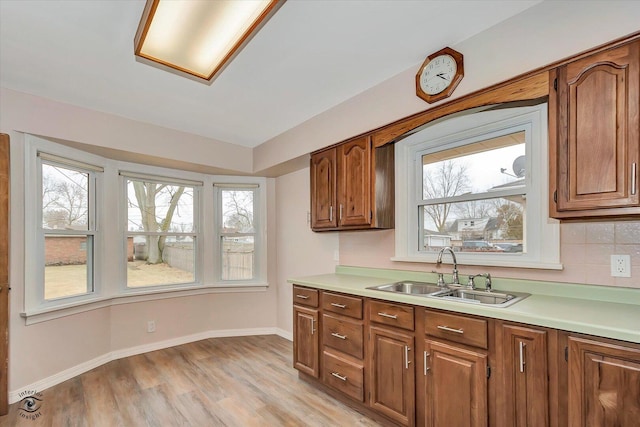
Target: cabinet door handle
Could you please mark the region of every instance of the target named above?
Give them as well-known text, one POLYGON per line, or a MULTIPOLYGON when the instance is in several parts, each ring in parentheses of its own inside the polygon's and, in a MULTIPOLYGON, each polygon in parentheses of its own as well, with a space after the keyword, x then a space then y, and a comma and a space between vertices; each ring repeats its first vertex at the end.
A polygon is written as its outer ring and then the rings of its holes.
POLYGON ((342 221, 343 215, 343 206, 344 205, 340 204, 339 209, 339 220, 342 221))
POLYGON ((330 222, 333 222, 333 206, 330 206, 330 222))
POLYGON ((305 300, 309 298, 308 296, 304 295, 297 294, 296 297, 301 299, 305 299, 305 300))
POLYGON ((397 319, 397 315, 393 315, 382 312, 381 312, 376 313, 380 316, 393 319, 397 319))
POLYGON ((437 328, 444 331, 451 332, 455 333, 462 334, 464 333, 463 329, 459 329, 451 328, 447 326, 437 325, 437 328))
POLYGON ((315 328, 315 318, 312 317, 311 320, 311 335, 314 335, 316 329, 315 328))
POLYGON ((331 375, 341 380, 346 382, 347 381, 347 377, 335 372, 331 372, 331 375))
POLYGON ((631 194, 634 195, 636 194, 636 190, 637 170, 637 166, 636 162, 632 162, 631 175, 631 194))
POLYGON ((331 335, 335 337, 340 339, 345 340, 347 339, 347 336, 332 332, 331 335))
POLYGON ((525 369, 525 349, 526 345, 523 341, 519 341, 519 369, 521 373, 523 373, 525 369))
POLYGON ((425 377, 427 375, 427 371, 430 370, 430 367, 428 367, 428 357, 431 355, 426 351, 424 351, 423 358, 424 358, 423 365, 424 369, 424 373, 425 377))
POLYGON ((344 309, 348 306, 344 305, 346 304, 331 303, 331 306, 339 308, 344 309))
POLYGON ((411 362, 409 360, 409 356, 408 352, 412 349, 411 348, 405 345, 404 347, 405 365, 405 369, 408 369, 411 362))

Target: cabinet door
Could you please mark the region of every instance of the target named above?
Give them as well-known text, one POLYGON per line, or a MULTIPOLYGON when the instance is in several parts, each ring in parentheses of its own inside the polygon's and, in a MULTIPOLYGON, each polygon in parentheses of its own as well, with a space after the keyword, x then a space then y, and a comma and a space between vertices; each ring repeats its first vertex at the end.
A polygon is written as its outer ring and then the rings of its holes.
POLYGON ((415 383, 413 337, 403 333, 376 327, 370 327, 370 407, 403 425, 415 425, 415 383))
POLYGON ((371 224, 371 146, 369 137, 363 137, 338 146, 338 168, 339 174, 338 181, 339 185, 338 196, 339 210, 338 208, 339 226, 358 226, 371 224))
POLYGON ((568 418, 570 427, 626 427, 637 426, 640 422, 640 349, 573 337, 569 337, 569 404, 568 418))
POLYGON ((294 306, 293 310, 294 314, 294 341, 293 345, 294 349, 294 367, 302 372, 317 378, 319 377, 319 349, 318 312, 317 310, 294 306))
POLYGON ((425 416, 424 425, 436 427, 446 426, 467 427, 486 427, 488 422, 487 407, 487 355, 429 339, 425 341, 423 374, 426 378, 425 383, 425 416))
POLYGON ((333 228, 338 227, 336 207, 337 203, 336 194, 336 180, 337 176, 336 165, 336 148, 324 151, 312 155, 310 163, 311 171, 311 225, 312 229, 333 228))
POLYGON ((512 325, 502 325, 497 337, 501 341, 498 367, 501 371, 503 378, 503 384, 496 392, 502 394, 497 402, 504 402, 504 407, 499 407, 496 416, 498 421, 498 425, 506 427, 540 427, 549 425, 547 345, 547 331, 512 325))
MULTIPOLYGON (((557 102, 556 150, 557 172, 556 182, 557 188, 556 209, 558 213, 565 211, 587 211, 602 208, 606 209, 639 206, 638 185, 639 114, 640 74, 640 45, 638 42, 602 52, 560 67, 557 71, 557 91, 551 90, 550 103, 557 102)), ((559 214, 554 216, 577 216, 559 214)), ((597 211, 586 215, 597 215, 597 211)))

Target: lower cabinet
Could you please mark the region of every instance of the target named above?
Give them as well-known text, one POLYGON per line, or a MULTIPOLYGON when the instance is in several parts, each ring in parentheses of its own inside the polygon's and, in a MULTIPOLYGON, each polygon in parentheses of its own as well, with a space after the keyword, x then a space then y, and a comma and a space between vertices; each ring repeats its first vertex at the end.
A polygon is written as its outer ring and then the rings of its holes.
POLYGON ((414 358, 414 337, 407 333, 375 326, 371 326, 369 330, 370 334, 370 405, 373 409, 403 425, 415 425, 415 383, 414 358))
POLYGON ((568 390, 569 394, 568 407, 568 423, 570 427, 596 426, 601 427, 628 427, 640 425, 640 348, 622 344, 570 336, 568 346, 568 390))
POLYGON ((319 353, 318 310, 299 306, 293 306, 294 318, 294 367, 300 371, 313 377, 318 378, 319 374, 319 353))
POLYGON ((629 343, 489 318, 313 289, 295 285, 294 289, 293 362, 304 378, 331 388, 335 395, 386 425, 444 427, 640 427, 640 343, 629 343))
POLYGON ((501 378, 501 383, 496 392, 497 396, 496 425, 502 427, 542 427, 549 426, 549 402, 548 336, 547 330, 511 324, 505 324, 499 320, 496 325, 497 342, 496 349, 497 368, 496 377, 501 378))
POLYGON ((455 345, 427 339, 424 348, 425 400, 424 425, 436 427, 442 426, 479 427, 487 425, 487 355, 482 353, 462 348, 455 345))

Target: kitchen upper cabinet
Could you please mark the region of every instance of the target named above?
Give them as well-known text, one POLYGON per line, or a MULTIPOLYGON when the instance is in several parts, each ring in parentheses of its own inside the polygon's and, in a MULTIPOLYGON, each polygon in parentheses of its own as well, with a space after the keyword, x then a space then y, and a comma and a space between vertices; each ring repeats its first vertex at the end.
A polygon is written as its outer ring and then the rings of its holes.
POLYGON ((569 389, 568 418, 570 427, 625 427, 638 426, 640 419, 640 349, 620 343, 601 342, 594 340, 575 337, 569 337, 568 356, 569 373, 568 382, 569 389))
POLYGON ((549 373, 547 359, 548 352, 547 338, 548 334, 546 330, 516 325, 504 324, 498 321, 497 328, 497 377, 502 377, 502 386, 495 391, 500 395, 496 400, 498 404, 496 425, 507 427, 541 427, 549 425, 549 373))
POLYGON ((311 173, 311 224, 313 229, 335 228, 337 225, 337 216, 334 210, 337 207, 336 186, 337 173, 336 148, 317 153, 312 156, 310 165, 311 173))
POLYGON ((310 163, 311 175, 311 227, 315 231, 349 229, 392 228, 394 219, 394 167, 393 144, 373 149, 370 136, 363 136, 312 154, 310 163))
POLYGON ((551 193, 550 216, 557 218, 568 218, 620 216, 640 213, 640 201, 638 183, 638 170, 640 139, 640 41, 624 45, 576 60, 551 71, 549 99, 550 187, 551 193))

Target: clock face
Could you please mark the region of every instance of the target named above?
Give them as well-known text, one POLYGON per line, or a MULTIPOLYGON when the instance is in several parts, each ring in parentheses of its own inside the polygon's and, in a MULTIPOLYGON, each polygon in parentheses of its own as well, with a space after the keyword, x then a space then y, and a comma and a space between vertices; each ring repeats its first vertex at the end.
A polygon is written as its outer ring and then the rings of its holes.
POLYGON ((422 70, 420 77, 420 87, 427 95, 434 95, 442 92, 450 86, 457 71, 457 65, 455 59, 449 55, 445 54, 436 57, 427 64, 422 70))

